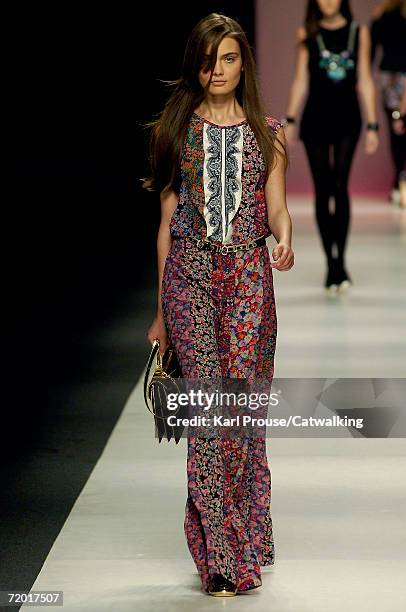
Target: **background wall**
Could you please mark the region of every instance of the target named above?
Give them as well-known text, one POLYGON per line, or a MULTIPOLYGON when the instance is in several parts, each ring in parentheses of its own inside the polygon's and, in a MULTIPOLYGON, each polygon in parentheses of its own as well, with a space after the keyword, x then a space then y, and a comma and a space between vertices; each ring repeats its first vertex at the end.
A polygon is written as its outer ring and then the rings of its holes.
MULTIPOLYGON (((128 296, 156 279, 156 240, 160 216, 159 195, 142 191, 140 179, 148 173, 148 133, 144 126, 164 105, 168 91, 163 81, 178 78, 189 33, 198 20, 213 11, 222 11, 239 19, 250 40, 254 40, 254 1, 229 0, 191 5, 186 12, 182 6, 163 3, 142 3, 135 9, 129 5, 91 7, 73 1, 67 6, 56 3, 51 13, 47 4, 28 5, 22 13, 18 4, 11 7, 12 17, 9 26, 14 44, 10 65, 11 120, 14 134, 9 152, 12 204, 4 207, 2 248, 4 256, 3 291, 5 342, 3 348, 8 368, 2 388, 4 406, 16 408, 4 410, 3 417, 9 424, 10 431, 18 425, 18 440, 9 438, 17 457, 25 440, 36 442, 42 416, 55 411, 55 400, 49 390, 54 381, 60 381, 81 363, 76 352, 88 330, 103 328, 116 309, 127 302, 128 296)), ((149 350, 145 331, 140 353, 145 360, 149 350)), ((0 452, 9 457, 11 452, 3 442, 0 452)))
MULTIPOLYGON (((269 113, 279 118, 285 114, 290 87, 294 75, 295 63, 295 34, 298 27, 303 24, 306 4, 305 0, 256 0, 256 54, 261 85, 269 113)), ((363 153, 364 139, 363 133, 358 144, 350 181, 351 194, 386 197, 389 191, 392 173, 388 140, 386 133, 384 117, 381 113, 379 91, 377 86, 378 118, 382 125, 380 146, 377 152, 372 156, 363 153)), ((312 185, 303 145, 300 141, 289 149, 292 163, 287 176, 287 187, 290 193, 312 193, 312 185)), ((375 0, 354 0, 351 4, 355 19, 360 23, 369 23, 371 11, 377 3, 375 0)), ((378 65, 380 52, 374 64, 378 65)), ((361 107, 363 113, 362 99, 360 99, 361 107)))

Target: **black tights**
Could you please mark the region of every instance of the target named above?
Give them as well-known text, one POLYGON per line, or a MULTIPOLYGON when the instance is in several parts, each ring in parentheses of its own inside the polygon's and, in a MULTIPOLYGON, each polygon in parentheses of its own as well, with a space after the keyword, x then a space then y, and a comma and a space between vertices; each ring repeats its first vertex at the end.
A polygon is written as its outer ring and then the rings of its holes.
POLYGON ((350 202, 348 192, 348 183, 351 166, 359 135, 345 135, 331 144, 305 140, 304 144, 312 175, 315 193, 316 218, 322 243, 329 266, 336 257, 340 265, 344 266, 344 254, 350 222, 350 202), (334 213, 329 212, 329 201, 331 196, 334 197, 335 205, 334 213), (333 154, 333 160, 330 164, 330 148, 333 154), (336 244, 336 254, 332 251, 336 244))
POLYGON ((399 181, 400 173, 405 170, 406 160, 406 132, 400 135, 395 133, 392 126, 393 119, 392 118, 392 111, 385 108, 385 113, 387 120, 388 129, 390 138, 390 146, 392 158, 395 169, 392 184, 393 189, 399 189, 399 181))

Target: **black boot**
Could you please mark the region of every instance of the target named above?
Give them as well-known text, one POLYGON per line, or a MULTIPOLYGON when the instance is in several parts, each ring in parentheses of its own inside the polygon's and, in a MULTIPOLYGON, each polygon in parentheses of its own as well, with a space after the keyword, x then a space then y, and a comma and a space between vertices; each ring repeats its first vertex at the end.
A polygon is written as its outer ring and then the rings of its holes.
POLYGON ((326 275, 325 284, 325 288, 329 293, 333 293, 337 290, 338 286, 338 269, 337 260, 332 258, 328 260, 328 270, 326 275))
POLYGON ((338 260, 337 265, 336 279, 337 283, 337 287, 338 291, 342 291, 346 290, 349 286, 353 285, 353 282, 345 268, 344 264, 342 260, 338 260))
POLYGON ((209 594, 215 596, 232 596, 236 595, 237 589, 236 585, 230 581, 219 574, 216 574, 210 579, 209 594))

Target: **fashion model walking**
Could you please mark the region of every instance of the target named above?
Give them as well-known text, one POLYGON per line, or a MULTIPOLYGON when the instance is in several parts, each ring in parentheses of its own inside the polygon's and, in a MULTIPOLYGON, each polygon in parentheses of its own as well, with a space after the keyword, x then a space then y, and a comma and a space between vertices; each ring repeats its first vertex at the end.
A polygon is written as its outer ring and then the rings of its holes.
MULTIPOLYGON (((143 186, 160 192, 162 214, 157 243, 159 278, 157 314, 148 332, 150 342, 159 337, 163 351, 169 342, 174 346, 185 378, 234 378, 272 381, 277 330, 272 268, 287 272, 295 262, 291 244, 291 219, 286 205, 285 178, 287 160, 283 128, 276 119, 265 114, 259 91, 253 57, 245 34, 238 22, 222 14, 211 14, 196 25, 187 41, 181 77, 173 83, 174 90, 151 131, 151 174, 143 186), (271 259, 265 239, 272 235, 276 240, 271 259)), ((188 491, 185 510, 184 529, 189 549, 199 574, 203 590, 212 595, 231 595, 261 586, 260 566, 274 564, 274 543, 270 505, 271 493, 271 476, 264 437, 213 438, 188 435, 187 473, 188 491)))
POLYGON ((327 263, 325 287, 330 294, 348 288, 352 282, 345 265, 345 252, 350 223, 350 204, 348 184, 353 157, 362 129, 362 120, 358 97, 360 92, 365 107, 366 125, 365 152, 369 154, 376 152, 378 144, 378 130, 375 89, 370 68, 370 37, 368 27, 354 22, 348 0, 310 0, 307 4, 305 25, 297 30, 297 55, 295 75, 291 89, 285 117, 282 121, 286 126, 286 140, 291 144, 296 140, 297 115, 303 101, 307 96, 299 128, 299 136, 304 145, 314 185, 316 219, 327 263), (329 208, 331 196, 334 200, 334 213, 329 208))
POLYGON ((382 53, 379 64, 379 81, 382 105, 389 133, 391 154, 394 170, 391 188, 390 200, 397 204, 401 203, 400 181, 405 180, 406 158, 405 94, 406 84, 406 0, 383 0, 374 10, 370 25, 371 33, 371 62, 375 61, 377 52, 381 46, 382 53))

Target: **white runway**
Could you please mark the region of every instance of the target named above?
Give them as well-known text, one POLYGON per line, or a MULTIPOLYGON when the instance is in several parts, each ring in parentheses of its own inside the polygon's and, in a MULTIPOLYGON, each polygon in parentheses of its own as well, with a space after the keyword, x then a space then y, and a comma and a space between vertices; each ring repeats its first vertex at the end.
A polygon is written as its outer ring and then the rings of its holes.
MULTIPOLYGON (((142 380, 137 382, 105 449, 54 544, 32 590, 63 590, 65 611, 98 612, 215 610, 224 609, 281 612, 376 611, 383 612, 403 612, 406 608, 406 445, 404 439, 354 439, 350 437, 323 439, 268 439, 268 455, 272 477, 272 506, 276 559, 274 567, 263 569, 263 586, 234 598, 214 598, 200 592, 200 583, 182 531, 186 496, 186 441, 159 444, 153 436, 152 418, 142 403, 142 380)), ((324 262, 309 200, 288 199, 294 225, 295 269, 286 273, 274 272, 278 321, 278 335, 275 377, 406 377, 406 213, 384 202, 353 201, 352 229, 347 251, 348 269, 355 283, 347 294, 331 300, 323 292, 324 262)), ((115 341, 111 336, 102 338, 106 343, 115 341)), ((21 610, 41 609, 24 605, 21 610)), ((122 327, 115 330, 118 335, 126 332, 122 327)))

